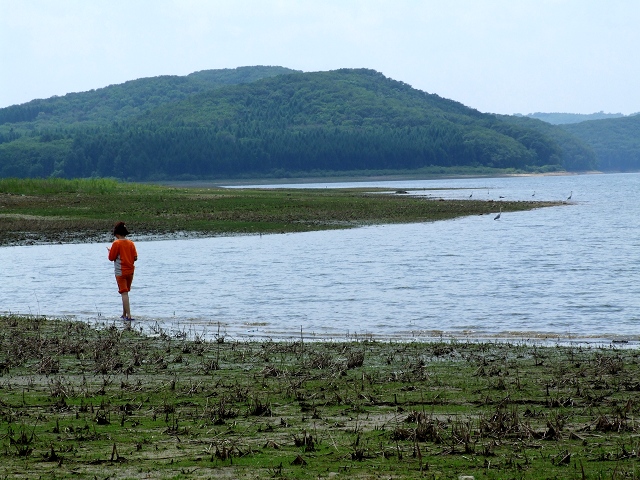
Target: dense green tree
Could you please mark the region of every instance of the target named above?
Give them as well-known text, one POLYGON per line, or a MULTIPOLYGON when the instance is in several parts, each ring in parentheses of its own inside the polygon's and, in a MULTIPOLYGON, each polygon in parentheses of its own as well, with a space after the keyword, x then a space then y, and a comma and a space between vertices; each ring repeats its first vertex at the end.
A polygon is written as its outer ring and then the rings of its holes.
POLYGON ((640 170, 640 114, 626 117, 588 121, 575 124, 561 126, 564 130, 592 146, 598 158, 598 167, 602 170, 633 171, 640 170))
MULTIPOLYGON (((538 152, 541 157, 557 158, 559 163, 568 171, 587 171, 599 168, 598 158, 591 145, 560 127, 554 126, 542 121, 527 117, 509 116, 499 116, 505 123, 524 130, 525 133, 515 133, 516 136, 521 138, 522 142, 538 152)), ((550 164, 555 163, 550 160, 550 164)))
POLYGON ((275 67, 249 67, 233 70, 200 72, 184 77, 161 77, 139 80, 99 90, 25 104, 22 111, 18 108, 0 109, 0 134, 0 176, 59 176, 72 177, 109 176, 135 180, 227 176, 303 174, 310 171, 409 170, 427 167, 484 167, 529 170, 580 168, 590 161, 590 150, 565 131, 536 120, 485 114, 456 102, 415 89, 368 69, 345 69, 329 72, 301 73, 275 67), (21 115, 33 121, 10 123, 8 119, 21 115))
POLYGON ((528 114, 527 117, 534 118, 556 125, 577 123, 590 120, 613 118, 620 118, 625 116, 621 113, 605 113, 601 111, 596 113, 588 114, 558 113, 547 113, 537 112, 532 114, 528 114))

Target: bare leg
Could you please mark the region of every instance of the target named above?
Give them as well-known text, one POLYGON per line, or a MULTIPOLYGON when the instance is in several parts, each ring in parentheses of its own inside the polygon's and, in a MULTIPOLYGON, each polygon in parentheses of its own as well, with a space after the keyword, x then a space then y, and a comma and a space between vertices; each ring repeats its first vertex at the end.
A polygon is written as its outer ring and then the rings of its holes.
POLYGON ((127 319, 131 319, 130 304, 128 292, 124 292, 121 294, 122 298, 123 310, 123 314, 127 319))

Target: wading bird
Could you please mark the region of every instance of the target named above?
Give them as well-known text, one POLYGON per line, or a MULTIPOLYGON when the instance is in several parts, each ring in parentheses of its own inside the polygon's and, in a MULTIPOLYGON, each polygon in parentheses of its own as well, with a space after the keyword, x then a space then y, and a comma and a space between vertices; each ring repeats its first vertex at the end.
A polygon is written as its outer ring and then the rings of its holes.
POLYGON ((498 220, 501 216, 501 212, 502 208, 501 206, 500 211, 494 218, 494 220, 498 220))
POLYGON ((567 200, 571 200, 572 196, 572 190, 569 196, 568 196, 567 200))

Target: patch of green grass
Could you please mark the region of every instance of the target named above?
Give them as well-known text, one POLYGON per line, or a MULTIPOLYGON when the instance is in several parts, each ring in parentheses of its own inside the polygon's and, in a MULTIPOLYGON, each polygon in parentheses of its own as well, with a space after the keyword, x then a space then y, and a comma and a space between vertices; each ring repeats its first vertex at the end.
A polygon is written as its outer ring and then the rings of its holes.
POLYGON ((31 195, 45 195, 69 193, 104 194, 113 193, 121 189, 122 184, 113 179, 104 178, 88 179, 74 179, 70 180, 57 178, 39 179, 30 179, 0 178, 0 192, 5 193, 31 195))
POLYGON ((175 188, 150 185, 119 183, 109 179, 86 180, 6 180, 0 180, 0 214, 4 226, 0 234, 0 245, 36 242, 68 242, 105 240, 116 221, 124 220, 134 235, 162 235, 177 232, 192 232, 206 235, 233 234, 280 233, 355 227, 374 224, 421 222, 449 219, 467 215, 483 215, 497 212, 501 207, 504 212, 525 210, 558 204, 551 202, 505 202, 461 200, 444 201, 396 194, 392 191, 364 189, 265 189, 175 188))
POLYGON ((630 349, 537 346, 532 344, 445 342, 428 343, 362 342, 233 342, 220 338, 217 342, 173 336, 159 329, 151 337, 110 324, 92 328, 83 323, 64 320, 0 315, 0 478, 288 478, 456 478, 461 475, 492 479, 602 478, 609 479, 635 478, 640 444, 637 393, 640 389, 640 352, 630 349))

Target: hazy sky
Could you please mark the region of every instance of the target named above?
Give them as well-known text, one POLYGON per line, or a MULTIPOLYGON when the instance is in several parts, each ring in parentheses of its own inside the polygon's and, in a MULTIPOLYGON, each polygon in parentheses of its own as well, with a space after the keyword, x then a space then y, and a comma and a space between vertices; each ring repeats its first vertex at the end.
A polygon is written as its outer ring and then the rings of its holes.
POLYGON ((431 93, 458 101, 484 112, 503 113, 563 112, 590 113, 600 111, 629 114, 640 111, 640 0, 0 0, 0 107, 71 92, 84 91, 138 78, 162 75, 184 75, 195 71, 253 65, 277 65, 307 71, 321 71, 347 67, 367 67, 431 93))

